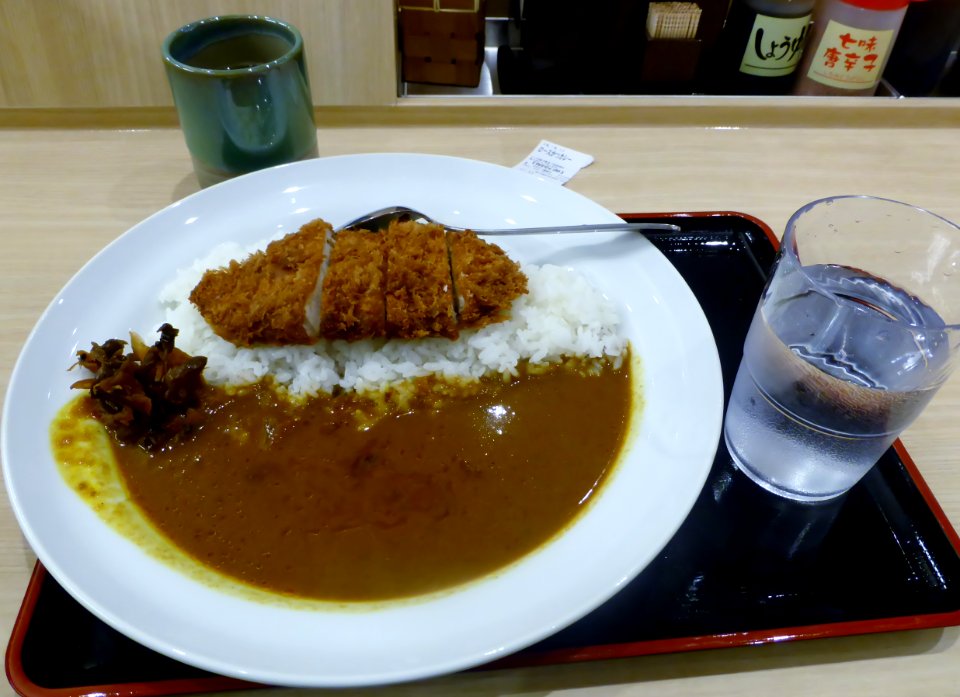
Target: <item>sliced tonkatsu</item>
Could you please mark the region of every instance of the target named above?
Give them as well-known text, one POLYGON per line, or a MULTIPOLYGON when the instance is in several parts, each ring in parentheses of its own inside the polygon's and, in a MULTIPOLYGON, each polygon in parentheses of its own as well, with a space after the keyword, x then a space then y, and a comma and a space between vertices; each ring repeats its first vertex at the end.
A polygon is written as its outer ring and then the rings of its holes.
POLYGON ((386 336, 385 284, 387 260, 385 238, 383 234, 358 230, 343 230, 337 234, 322 284, 320 336, 327 339, 344 339, 349 341, 386 336))
POLYGON ((306 224, 296 232, 269 244, 264 251, 258 251, 240 262, 231 261, 228 266, 207 271, 190 295, 190 300, 208 323, 219 336, 238 346, 303 344, 315 342, 319 320, 319 280, 323 263, 327 238, 333 230, 328 223, 318 219, 306 224))
POLYGON ((514 300, 527 292, 527 279, 516 262, 509 258, 501 248, 483 241, 473 231, 451 232, 446 234, 449 251, 458 322, 461 328, 476 328, 504 320, 514 300))
POLYGON ((447 232, 441 225, 393 221, 383 233, 347 229, 334 234, 330 225, 318 218, 242 261, 207 271, 189 298, 216 334, 237 346, 311 344, 320 339, 353 341, 375 338, 457 337, 460 330, 480 327, 507 319, 514 299, 527 292, 527 280, 519 266, 498 247, 484 241, 471 232, 447 232))
POLYGON ((457 328, 448 255, 444 227, 437 225, 423 225, 412 221, 392 222, 383 234, 387 250, 386 281, 386 336, 411 339, 432 336, 456 338, 457 328))

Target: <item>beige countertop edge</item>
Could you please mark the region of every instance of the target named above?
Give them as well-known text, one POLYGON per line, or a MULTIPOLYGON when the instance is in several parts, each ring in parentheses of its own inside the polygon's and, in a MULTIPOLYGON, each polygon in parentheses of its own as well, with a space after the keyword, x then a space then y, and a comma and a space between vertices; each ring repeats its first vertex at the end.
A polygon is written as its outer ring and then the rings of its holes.
MULTIPOLYGON (((393 107, 318 110, 320 129, 336 124, 336 137, 319 138, 321 157, 373 152, 418 152, 470 158, 512 167, 543 138, 592 154, 597 160, 568 183, 570 189, 615 212, 730 210, 756 215, 779 233, 794 210, 806 202, 850 189, 917 203, 953 220, 960 220, 959 102, 886 102, 876 109, 872 100, 830 102, 847 126, 826 120, 827 127, 696 127, 696 109, 678 108, 672 99, 657 100, 664 113, 690 114, 690 121, 647 127, 635 117, 650 110, 623 106, 619 100, 524 100, 509 123, 495 100, 488 107, 435 109, 436 100, 415 99, 393 107), (904 127, 862 127, 858 117, 881 119, 896 115, 904 127)), ((98 121, 83 113, 19 115, 21 126, 47 126, 44 132, 0 128, 0 358, 0 398, 6 390, 17 354, 40 314, 64 283, 94 254, 146 217, 199 189, 173 110, 152 112, 169 120, 164 128, 117 110, 98 121)), ((956 697, 960 680, 960 626, 823 639, 527 668, 467 672, 403 685, 336 691, 264 690, 226 693, 233 697, 289 697, 297 695, 356 697, 746 697, 761 695, 784 697, 956 697)), ((960 529, 960 475, 956 434, 960 416, 960 377, 954 375, 903 438, 906 446, 952 524, 960 529)), ((9 636, 35 560, 5 497, 0 497, 0 636, 9 636)), ((779 113, 806 119, 803 101, 779 113)), ((14 697, 14 689, 0 681, 0 697, 14 697)), ((11 114, 0 109, 0 125, 12 126, 11 114)), ((753 99, 764 114, 771 102, 753 99)))
MULTIPOLYGON (((856 128, 923 127, 936 128, 960 126, 960 99, 934 98, 728 97, 565 96, 541 97, 514 96, 506 97, 403 97, 388 105, 319 106, 315 109, 318 127, 365 126, 489 126, 550 124, 559 126, 608 125, 747 127, 831 127, 856 128)), ((118 108, 54 108, 0 109, 0 128, 140 128, 178 125, 173 106, 118 108)))

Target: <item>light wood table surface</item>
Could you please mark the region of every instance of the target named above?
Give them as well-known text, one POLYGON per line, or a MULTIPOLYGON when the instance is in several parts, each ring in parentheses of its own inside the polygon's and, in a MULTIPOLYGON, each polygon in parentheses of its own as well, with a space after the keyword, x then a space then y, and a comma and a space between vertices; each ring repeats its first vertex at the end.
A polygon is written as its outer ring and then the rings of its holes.
MULTIPOLYGON (((616 212, 738 210, 762 218, 779 234, 790 214, 809 200, 835 194, 866 193, 908 201, 960 221, 960 128, 746 128, 541 126, 507 128, 414 126, 320 129, 321 156, 366 152, 417 152, 463 156, 513 166, 543 138, 595 155, 596 162, 566 185, 616 212)), ((179 130, 26 130, 0 130, 0 393, 5 393, 12 367, 27 334, 57 290, 99 249, 148 215, 198 189, 179 130)), ((346 692, 385 695, 715 695, 844 695, 921 695, 928 697, 960 695, 960 630, 947 628, 537 668, 457 675, 410 685, 346 692)), ((903 439, 954 526, 960 524, 960 446, 956 427, 960 422, 960 377, 954 376, 903 439)), ((0 502, 0 636, 8 636, 34 561, 4 498, 0 502)))

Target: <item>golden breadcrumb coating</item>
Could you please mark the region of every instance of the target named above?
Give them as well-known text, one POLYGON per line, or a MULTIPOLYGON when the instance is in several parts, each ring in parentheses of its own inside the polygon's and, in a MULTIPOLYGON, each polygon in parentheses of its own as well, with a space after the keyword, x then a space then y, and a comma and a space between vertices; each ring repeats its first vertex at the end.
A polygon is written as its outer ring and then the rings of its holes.
POLYGON ((356 230, 344 230, 337 233, 326 274, 322 286, 322 313, 320 335, 328 339, 344 339, 349 341, 384 336, 386 316, 385 305, 385 276, 386 258, 383 234, 356 230))
POLYGON ((190 299, 217 335, 238 346, 304 344, 317 340, 307 332, 307 309, 315 292, 323 262, 326 239, 333 229, 325 221, 318 219, 306 224, 296 232, 269 244, 265 250, 256 252, 242 262, 232 261, 228 266, 207 271, 190 295, 190 299))
POLYGON ((334 235, 330 225, 319 218, 239 262, 231 261, 227 266, 207 271, 189 297, 216 334, 237 346, 311 344, 320 338, 353 341, 370 338, 457 337, 460 329, 477 328, 506 319, 516 298, 527 292, 527 280, 520 268, 502 249, 479 238, 474 232, 447 232, 441 225, 393 221, 385 232, 343 230, 334 235), (328 263, 324 263, 327 242, 333 244, 328 263))
POLYGON ((527 293, 527 279, 516 262, 509 258, 502 249, 479 238, 472 231, 447 233, 459 326, 463 328, 474 328, 504 320, 515 298, 527 293))
POLYGON ((438 225, 424 225, 410 222, 392 222, 384 233, 387 250, 386 303, 386 326, 387 336, 403 338, 418 338, 432 336, 457 337, 456 317, 454 311, 450 266, 443 227, 438 225))

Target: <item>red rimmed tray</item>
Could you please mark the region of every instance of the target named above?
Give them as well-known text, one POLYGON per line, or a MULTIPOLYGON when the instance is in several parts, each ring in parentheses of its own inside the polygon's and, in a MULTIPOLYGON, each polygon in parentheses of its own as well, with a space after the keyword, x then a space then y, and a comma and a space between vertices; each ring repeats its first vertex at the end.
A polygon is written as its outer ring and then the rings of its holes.
MULTIPOLYGON (((806 506, 775 499, 734 470, 722 442, 710 478, 686 522, 656 560, 616 596, 582 620, 534 646, 479 670, 579 661, 960 624, 960 539, 900 443, 888 452, 874 470, 844 498, 824 505, 806 506)), ((251 684, 199 671, 152 652, 112 630, 84 610, 38 565, 31 579, 7 649, 6 670, 13 688, 24 697, 69 697, 98 694, 134 697, 247 688, 251 684)), ((746 215, 720 212, 665 215, 626 215, 627 219, 669 219, 682 227, 681 233, 647 235, 682 273, 700 301, 716 336, 726 386, 730 386, 740 358, 743 339, 775 251, 776 238, 765 224, 746 215)))

